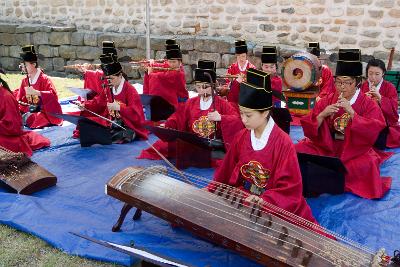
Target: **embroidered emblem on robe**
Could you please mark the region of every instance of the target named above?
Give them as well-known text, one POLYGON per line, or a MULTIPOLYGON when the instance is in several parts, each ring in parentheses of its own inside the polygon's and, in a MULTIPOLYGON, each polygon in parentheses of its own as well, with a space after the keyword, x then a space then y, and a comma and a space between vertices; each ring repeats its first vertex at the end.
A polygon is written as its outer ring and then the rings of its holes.
POLYGON ((345 133, 345 129, 347 126, 349 122, 351 117, 349 113, 344 113, 342 116, 338 117, 334 120, 334 126, 335 130, 343 134, 345 133))
POLYGON ((208 120, 207 116, 201 116, 201 117, 193 122, 192 127, 193 132, 194 132, 200 136, 203 137, 208 137, 214 133, 215 133, 215 123, 211 121, 208 120))
POLYGON ((265 188, 267 185, 268 181, 270 177, 270 170, 263 168, 263 167, 260 162, 254 161, 250 161, 250 162, 246 164, 241 166, 240 170, 243 177, 252 181, 257 187, 261 188, 265 188))

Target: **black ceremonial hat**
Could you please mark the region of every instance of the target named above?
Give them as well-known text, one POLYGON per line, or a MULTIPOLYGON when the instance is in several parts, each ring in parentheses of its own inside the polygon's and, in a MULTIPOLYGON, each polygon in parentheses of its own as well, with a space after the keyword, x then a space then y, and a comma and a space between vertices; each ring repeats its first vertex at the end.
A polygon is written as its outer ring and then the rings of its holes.
POLYGON ((236 40, 235 43, 235 54, 241 54, 246 53, 248 52, 247 45, 245 40, 236 40))
POLYGON ((27 45, 22 47, 22 53, 21 51, 20 55, 23 60, 23 61, 30 62, 37 62, 37 55, 36 53, 33 45, 27 45))
POLYGON ((240 85, 239 100, 239 106, 249 109, 254 110, 267 110, 272 108, 272 95, 271 86, 270 75, 262 71, 254 69, 248 69, 246 77, 246 82, 242 82, 240 85))
POLYGON ((113 41, 104 41, 103 40, 102 45, 103 54, 110 54, 117 55, 117 51, 115 47, 115 45, 113 41))
POLYGON ((346 76, 357 77, 362 76, 362 72, 361 53, 360 49, 339 49, 339 51, 337 63, 335 76, 346 76))
POLYGON ((171 60, 175 59, 180 60, 182 59, 182 55, 180 49, 169 49, 171 50, 166 50, 166 58, 169 59, 173 59, 171 60))
POLYGON ((320 57, 320 49, 319 42, 309 42, 308 47, 308 52, 318 57, 320 57))
POLYGON ((116 56, 111 54, 106 54, 108 55, 101 55, 100 57, 101 63, 102 61, 101 67, 103 71, 106 76, 114 75, 118 75, 122 70, 122 66, 121 65, 116 58, 116 56))
POLYGON ((198 68, 201 69, 210 69, 215 71, 216 69, 216 63, 215 61, 207 60, 199 60, 198 63, 198 68))
POLYGON ((261 62, 264 63, 277 63, 277 51, 276 46, 263 46, 263 48, 261 56, 261 62))

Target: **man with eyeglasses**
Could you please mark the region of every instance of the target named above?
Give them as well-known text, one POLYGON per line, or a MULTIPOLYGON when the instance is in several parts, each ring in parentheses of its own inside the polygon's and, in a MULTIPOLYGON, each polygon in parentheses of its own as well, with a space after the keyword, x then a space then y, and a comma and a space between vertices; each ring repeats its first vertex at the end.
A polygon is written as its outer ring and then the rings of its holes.
POLYGON ((318 101, 312 112, 301 121, 306 138, 299 142, 295 147, 298 152, 327 156, 339 157, 347 169, 345 176, 345 191, 350 192, 364 198, 375 199, 383 197, 391 186, 391 177, 381 177, 379 166, 389 156, 387 153, 374 151, 373 146, 380 132, 385 126, 384 117, 377 103, 360 92, 362 69, 360 49, 340 49, 336 70, 335 81, 336 92, 330 94, 318 101))

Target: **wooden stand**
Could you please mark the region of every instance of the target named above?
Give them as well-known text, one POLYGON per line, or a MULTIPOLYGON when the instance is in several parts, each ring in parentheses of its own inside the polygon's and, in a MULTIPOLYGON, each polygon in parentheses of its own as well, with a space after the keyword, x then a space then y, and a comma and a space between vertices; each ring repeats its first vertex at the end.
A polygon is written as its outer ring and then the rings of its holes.
POLYGON ((289 90, 284 90, 283 92, 287 100, 287 106, 289 110, 292 114, 299 115, 306 115, 311 111, 315 104, 318 93, 316 90, 310 90, 302 92, 297 92, 289 90))

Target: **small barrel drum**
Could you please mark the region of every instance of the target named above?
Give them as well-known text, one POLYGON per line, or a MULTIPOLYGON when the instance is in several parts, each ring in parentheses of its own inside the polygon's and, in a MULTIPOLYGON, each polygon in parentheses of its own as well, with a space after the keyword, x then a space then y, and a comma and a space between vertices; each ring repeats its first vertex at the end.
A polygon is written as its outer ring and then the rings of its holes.
POLYGON ((295 54, 289 58, 284 62, 282 71, 283 75, 283 81, 286 87, 294 91, 303 91, 313 87, 318 87, 320 83, 321 73, 321 64, 318 58, 312 54, 305 52, 295 54))

